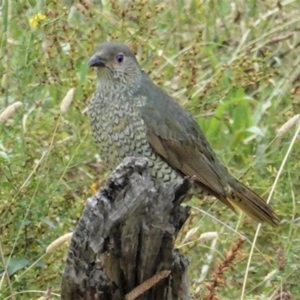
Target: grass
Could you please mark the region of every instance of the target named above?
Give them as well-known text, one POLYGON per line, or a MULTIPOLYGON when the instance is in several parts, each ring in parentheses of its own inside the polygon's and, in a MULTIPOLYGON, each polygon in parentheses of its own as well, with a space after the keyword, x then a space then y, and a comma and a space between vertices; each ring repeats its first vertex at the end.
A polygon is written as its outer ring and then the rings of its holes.
POLYGON ((276 131, 286 122, 299 113, 300 95, 299 69, 300 21, 297 1, 179 1, 134 1, 126 5, 120 1, 75 1, 72 5, 67 1, 13 1, 5 0, 2 8, 1 21, 0 53, 2 63, 0 67, 1 81, 0 112, 17 101, 22 103, 5 122, 0 123, 0 267, 2 271, 0 282, 0 299, 33 299, 41 297, 50 286, 53 300, 58 296, 67 245, 45 255, 46 247, 55 239, 72 230, 81 214, 86 199, 108 175, 101 163, 91 136, 87 115, 83 113, 94 90, 95 75, 86 65, 97 44, 106 40, 117 40, 127 43, 135 51, 142 66, 152 78, 194 115, 218 155, 236 176, 266 198, 271 193, 270 203, 282 219, 281 226, 275 229, 264 225, 260 228, 244 216, 235 215, 221 204, 210 199, 203 201, 192 198, 193 212, 176 244, 190 259, 191 292, 196 299, 290 299, 300 299, 299 278, 299 176, 299 140, 296 136, 297 122, 277 138, 276 131), (71 104, 63 114, 60 109, 61 102, 71 88, 75 89, 71 104), (216 232, 204 240, 201 233, 216 232), (247 238, 240 246, 240 235, 247 238))

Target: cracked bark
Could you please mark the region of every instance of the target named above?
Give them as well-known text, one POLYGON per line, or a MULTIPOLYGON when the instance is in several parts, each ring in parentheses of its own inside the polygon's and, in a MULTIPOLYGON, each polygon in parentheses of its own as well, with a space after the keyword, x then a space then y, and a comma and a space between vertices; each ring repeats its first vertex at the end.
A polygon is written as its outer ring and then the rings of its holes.
POLYGON ((87 200, 86 206, 73 234, 63 275, 61 287, 61 299, 66 300, 88 299, 95 300, 123 300, 127 294, 147 280, 162 271, 167 270, 171 271, 169 276, 161 280, 135 299, 142 300, 184 300, 189 299, 187 271, 188 261, 174 246, 174 241, 179 231, 189 215, 190 208, 180 206, 190 188, 188 179, 177 180, 167 185, 154 183, 147 168, 147 160, 142 158, 126 158, 110 176, 105 186, 95 195, 87 200))

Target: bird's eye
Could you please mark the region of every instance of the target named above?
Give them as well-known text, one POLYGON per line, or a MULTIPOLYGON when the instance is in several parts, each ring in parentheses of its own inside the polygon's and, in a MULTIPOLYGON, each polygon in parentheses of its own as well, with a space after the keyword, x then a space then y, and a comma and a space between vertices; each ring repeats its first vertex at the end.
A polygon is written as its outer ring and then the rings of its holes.
POLYGON ((124 59, 124 55, 122 54, 118 54, 116 58, 116 59, 118 63, 122 63, 124 59))

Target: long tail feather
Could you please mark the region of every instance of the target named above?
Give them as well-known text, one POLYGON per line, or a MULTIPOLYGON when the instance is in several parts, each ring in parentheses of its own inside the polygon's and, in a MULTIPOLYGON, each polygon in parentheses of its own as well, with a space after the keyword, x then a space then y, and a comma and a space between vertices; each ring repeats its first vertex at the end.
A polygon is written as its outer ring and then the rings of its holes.
POLYGON ((259 196, 254 192, 240 182, 237 182, 236 186, 232 189, 230 195, 227 195, 226 199, 234 206, 240 209, 247 215, 253 219, 259 222, 266 222, 275 227, 279 225, 279 217, 275 214, 270 206, 259 196))

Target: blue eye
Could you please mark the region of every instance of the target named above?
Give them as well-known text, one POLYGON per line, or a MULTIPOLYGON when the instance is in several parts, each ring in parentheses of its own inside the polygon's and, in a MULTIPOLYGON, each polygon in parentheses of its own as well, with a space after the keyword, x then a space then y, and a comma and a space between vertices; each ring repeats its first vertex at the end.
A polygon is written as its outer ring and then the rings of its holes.
POLYGON ((119 62, 117 63, 122 63, 124 58, 124 55, 122 54, 118 54, 116 58, 116 60, 119 62))

